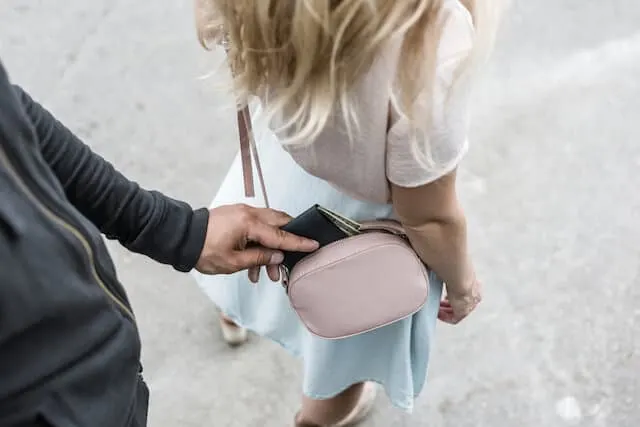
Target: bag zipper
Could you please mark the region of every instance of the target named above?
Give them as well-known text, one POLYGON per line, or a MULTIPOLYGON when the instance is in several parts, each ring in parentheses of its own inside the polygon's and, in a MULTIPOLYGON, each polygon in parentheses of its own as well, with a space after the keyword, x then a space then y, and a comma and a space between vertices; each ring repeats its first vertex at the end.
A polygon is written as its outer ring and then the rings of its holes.
POLYGON ((118 298, 115 294, 105 283, 100 277, 96 268, 93 248, 89 242, 78 229, 55 213, 36 197, 19 175, 11 163, 3 147, 0 146, 0 161, 6 168, 8 173, 21 190, 29 199, 47 218, 67 231, 75 237, 79 242, 88 258, 90 267, 91 273, 96 282, 102 290, 120 309, 123 313, 133 321, 136 321, 132 311, 125 302, 118 298))

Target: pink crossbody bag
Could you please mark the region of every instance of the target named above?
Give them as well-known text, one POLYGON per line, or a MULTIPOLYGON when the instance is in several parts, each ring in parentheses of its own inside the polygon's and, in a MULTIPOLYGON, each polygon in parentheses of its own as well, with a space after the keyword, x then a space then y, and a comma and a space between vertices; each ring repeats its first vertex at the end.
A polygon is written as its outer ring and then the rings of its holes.
MULTIPOLYGON (((282 282, 292 307, 308 330, 314 335, 328 339, 340 339, 368 332, 408 317, 420 310, 427 301, 429 282, 427 269, 411 246, 400 223, 390 220, 362 222, 359 234, 333 242, 306 256, 294 265, 290 272, 282 269, 282 282)), ((266 188, 251 125, 250 111, 246 106, 237 114, 245 193, 246 197, 254 197, 254 189, 252 165, 254 160, 266 207, 269 207, 266 188)))

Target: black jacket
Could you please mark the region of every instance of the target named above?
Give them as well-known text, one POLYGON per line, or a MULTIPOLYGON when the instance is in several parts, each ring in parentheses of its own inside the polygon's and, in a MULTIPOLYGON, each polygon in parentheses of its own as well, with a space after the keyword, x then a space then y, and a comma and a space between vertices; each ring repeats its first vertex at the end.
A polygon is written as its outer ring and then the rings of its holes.
POLYGON ((118 281, 114 267, 100 234, 120 242, 129 249, 185 272, 193 268, 203 247, 208 219, 208 209, 193 210, 186 204, 143 189, 120 174, 107 162, 92 151, 21 89, 11 84, 0 62, 0 426, 111 427, 146 425, 147 390, 141 377, 139 333, 124 289, 118 281))

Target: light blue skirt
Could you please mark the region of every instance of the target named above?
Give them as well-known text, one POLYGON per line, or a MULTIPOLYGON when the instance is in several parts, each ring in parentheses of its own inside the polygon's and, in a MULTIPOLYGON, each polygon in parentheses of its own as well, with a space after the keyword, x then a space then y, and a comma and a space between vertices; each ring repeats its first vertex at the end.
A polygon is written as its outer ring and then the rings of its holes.
MULTIPOLYGON (((275 341, 292 354, 302 359, 304 376, 303 393, 313 399, 326 399, 334 396, 353 384, 364 381, 374 381, 382 385, 394 405, 408 412, 412 410, 414 401, 425 385, 429 357, 442 291, 442 282, 432 273, 429 298, 422 310, 409 318, 361 335, 341 340, 327 340, 311 335, 305 328, 290 305, 284 290, 280 284, 271 282, 263 271, 258 286, 251 284, 245 272, 227 276, 205 276, 194 272, 197 283, 216 306, 238 324, 259 335, 275 341)), ((267 132, 257 143, 271 206, 295 216, 317 203, 356 220, 361 220, 390 217, 392 206, 366 203, 347 196, 325 182, 309 174, 299 167, 285 151, 272 133, 267 132)), ((263 207, 263 198, 248 199, 244 197, 240 158, 237 156, 212 203, 212 207, 233 203, 242 203, 263 207)), ((260 194, 257 177, 255 177, 256 193, 260 194)))

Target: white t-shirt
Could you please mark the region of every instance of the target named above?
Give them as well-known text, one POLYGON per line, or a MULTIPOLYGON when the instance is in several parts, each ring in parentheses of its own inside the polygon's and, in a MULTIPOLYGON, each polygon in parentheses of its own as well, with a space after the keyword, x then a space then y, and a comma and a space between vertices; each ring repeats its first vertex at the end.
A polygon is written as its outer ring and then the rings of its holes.
POLYGON ((431 98, 431 126, 412 140, 407 120, 392 112, 390 96, 396 73, 402 40, 393 41, 386 47, 370 69, 355 88, 355 105, 359 126, 351 143, 345 133, 344 125, 327 126, 314 142, 300 146, 286 146, 286 149, 297 163, 311 174, 329 182, 346 193, 363 200, 380 203, 390 202, 389 182, 405 187, 415 187, 434 181, 453 170, 458 164, 468 148, 467 136, 468 124, 468 100, 469 90, 462 85, 454 91, 449 91, 458 67, 471 51, 473 45, 474 29, 470 12, 457 0, 446 0, 442 12, 446 19, 438 49, 434 82, 429 94, 431 98))

